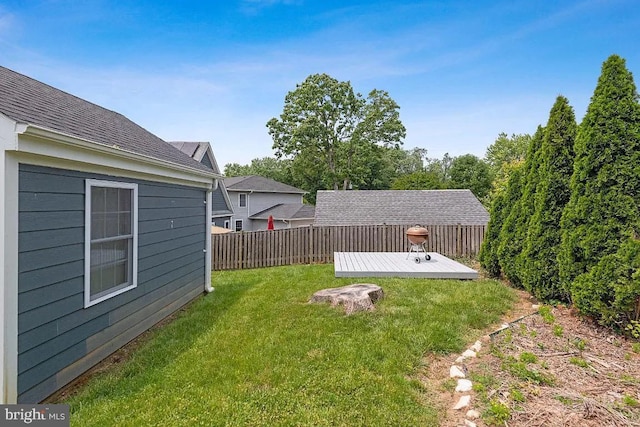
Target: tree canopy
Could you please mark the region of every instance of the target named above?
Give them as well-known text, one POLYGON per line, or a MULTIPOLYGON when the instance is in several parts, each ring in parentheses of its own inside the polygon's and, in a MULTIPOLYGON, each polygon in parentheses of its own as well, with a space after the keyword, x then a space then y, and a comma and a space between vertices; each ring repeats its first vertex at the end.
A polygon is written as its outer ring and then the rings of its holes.
POLYGON ((313 74, 286 95, 283 111, 279 118, 273 118, 266 124, 273 141, 273 148, 278 158, 288 158, 292 160, 292 168, 300 174, 305 173, 312 175, 314 180, 322 182, 334 189, 344 189, 376 186, 371 181, 376 175, 375 170, 384 168, 384 148, 399 147, 407 132, 399 117, 399 105, 384 91, 373 89, 365 99, 361 94, 353 92, 350 82, 341 82, 326 74, 313 74))
POLYGON ((489 167, 485 162, 474 155, 470 154, 455 157, 451 163, 449 188, 460 189, 470 189, 478 199, 483 199, 489 192, 491 188, 492 179, 489 167))
POLYGON ((279 159, 272 157, 265 157, 253 159, 249 165, 241 165, 237 163, 233 163, 225 165, 224 174, 229 177, 237 176, 256 175, 268 178, 281 182, 288 183, 292 182, 291 168, 290 161, 285 159, 279 159))
POLYGON ((498 136, 494 142, 487 149, 485 155, 485 160, 489 166, 493 175, 497 175, 504 165, 520 160, 524 160, 527 150, 531 141, 531 136, 527 134, 512 134, 510 138, 506 133, 502 132, 498 136))

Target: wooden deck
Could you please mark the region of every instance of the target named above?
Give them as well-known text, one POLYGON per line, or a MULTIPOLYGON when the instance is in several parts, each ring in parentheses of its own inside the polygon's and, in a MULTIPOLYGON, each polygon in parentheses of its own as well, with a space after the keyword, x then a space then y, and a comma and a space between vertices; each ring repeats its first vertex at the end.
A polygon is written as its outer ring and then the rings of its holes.
POLYGON ((424 258, 424 254, 421 254, 421 262, 416 264, 414 254, 407 258, 407 252, 334 252, 334 259, 335 277, 395 277, 418 278, 455 279, 478 279, 478 273, 474 270, 435 252, 427 252, 432 257, 428 262, 424 258))

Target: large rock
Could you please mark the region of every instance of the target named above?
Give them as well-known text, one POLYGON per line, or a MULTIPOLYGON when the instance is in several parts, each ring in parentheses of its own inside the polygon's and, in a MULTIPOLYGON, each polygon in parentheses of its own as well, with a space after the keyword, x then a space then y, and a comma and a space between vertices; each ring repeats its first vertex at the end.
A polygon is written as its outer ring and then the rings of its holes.
POLYGON ((384 297, 384 292, 380 286, 373 284, 352 284, 352 285, 336 288, 325 289, 314 293, 309 302, 311 303, 330 302, 333 307, 340 304, 344 305, 346 314, 349 315, 357 311, 370 311, 375 310, 374 303, 384 297))

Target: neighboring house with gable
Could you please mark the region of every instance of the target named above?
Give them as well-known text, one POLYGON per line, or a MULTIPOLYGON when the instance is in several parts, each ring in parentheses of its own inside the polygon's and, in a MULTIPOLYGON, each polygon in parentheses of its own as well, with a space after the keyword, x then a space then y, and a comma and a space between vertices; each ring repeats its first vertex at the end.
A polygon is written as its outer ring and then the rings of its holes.
POLYGON ((0 341, 0 403, 32 403, 41 401, 73 380, 135 337, 211 288, 211 233, 212 193, 219 175, 210 167, 195 160, 122 115, 0 66, 0 226, 3 238, 0 248, 0 341))
POLYGON ((303 204, 303 196, 306 192, 298 188, 264 177, 251 175, 249 176, 230 177, 223 180, 229 195, 233 209, 232 231, 254 231, 267 229, 267 222, 270 215, 273 216, 275 229, 289 228, 312 225, 314 218, 314 206, 303 204))
POLYGON ((489 213, 470 190, 459 189, 449 190, 382 190, 318 191, 316 201, 314 226, 361 225, 458 225, 487 225, 489 218, 489 213))
MULTIPOLYGON (((230 228, 231 220, 233 213, 231 203, 223 180, 217 180, 217 185, 214 187, 212 195, 212 225, 219 227, 230 228)), ((209 142, 195 142, 169 141, 172 145, 199 162, 203 163, 212 169, 215 173, 219 174, 221 173, 209 142)))

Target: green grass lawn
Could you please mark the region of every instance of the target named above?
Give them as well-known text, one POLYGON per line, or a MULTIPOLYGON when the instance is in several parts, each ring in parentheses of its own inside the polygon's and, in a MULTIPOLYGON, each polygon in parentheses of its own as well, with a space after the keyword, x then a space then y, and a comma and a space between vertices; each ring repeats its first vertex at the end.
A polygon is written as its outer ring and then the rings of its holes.
POLYGON ((430 392, 417 379, 417 372, 423 367, 425 355, 459 352, 478 337, 479 331, 498 319, 514 300, 513 292, 494 280, 465 281, 381 278, 364 280, 334 278, 332 265, 303 265, 228 272, 213 272, 214 292, 198 300, 174 321, 160 329, 126 362, 96 377, 76 395, 69 399, 72 425, 95 426, 213 426, 220 425, 249 426, 298 425, 321 426, 436 426, 439 417, 430 392), (372 282, 384 287, 385 298, 377 304, 377 310, 345 317, 341 308, 306 303, 314 291, 341 286, 356 282, 372 282))

